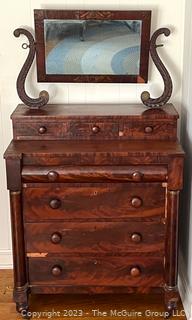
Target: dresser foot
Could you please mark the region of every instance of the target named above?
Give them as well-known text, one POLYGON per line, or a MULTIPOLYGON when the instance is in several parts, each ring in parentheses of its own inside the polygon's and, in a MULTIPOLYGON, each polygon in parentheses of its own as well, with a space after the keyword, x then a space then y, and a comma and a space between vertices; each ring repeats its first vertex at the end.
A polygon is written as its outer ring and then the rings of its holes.
POLYGON ((28 312, 29 310, 29 306, 27 304, 17 303, 16 304, 16 311, 22 315, 20 316, 24 319, 29 319, 32 317, 30 317, 28 312))
POLYGON ((164 291, 165 289, 164 295, 165 307, 167 315, 165 318, 168 318, 172 316, 174 311, 178 310, 177 309, 177 305, 179 300, 179 296, 178 289, 177 287, 171 287, 165 286, 164 291))
POLYGON ((28 316, 29 305, 28 307, 28 284, 27 284, 22 287, 16 287, 14 290, 13 297, 16 304, 16 311, 21 314, 22 317, 26 319, 30 318, 28 316))

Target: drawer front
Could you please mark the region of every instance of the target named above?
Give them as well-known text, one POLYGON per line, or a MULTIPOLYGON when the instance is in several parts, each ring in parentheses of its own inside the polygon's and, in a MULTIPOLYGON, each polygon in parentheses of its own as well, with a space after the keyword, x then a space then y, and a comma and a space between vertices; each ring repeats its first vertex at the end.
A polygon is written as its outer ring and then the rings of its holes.
POLYGON ((121 135, 130 139, 134 139, 155 140, 176 140, 177 136, 177 125, 176 120, 174 123, 173 121, 169 122, 163 121, 165 122, 151 121, 143 121, 141 122, 132 122, 126 123, 125 122, 123 131, 121 135))
POLYGON ((38 284, 67 285, 95 285, 110 286, 114 285, 121 286, 127 286, 140 287, 138 286, 155 287, 162 286, 163 282, 163 262, 162 258, 156 258, 124 257, 91 257, 90 256, 86 257, 62 256, 63 257, 51 258, 28 258, 29 276, 29 283, 32 285, 38 284))
POLYGON ((177 124, 176 120, 166 121, 145 120, 141 121, 118 122, 112 121, 98 121, 96 118, 95 122, 93 121, 47 121, 42 122, 36 121, 28 121, 24 122, 16 121, 13 122, 14 139, 19 140, 27 140, 31 139, 36 140, 70 140, 108 140, 113 139, 124 140, 128 139, 129 140, 177 140, 177 124))
POLYGON ((167 180, 167 167, 158 165, 145 166, 141 166, 137 165, 137 166, 59 166, 24 166, 22 170, 22 180, 25 182, 69 182, 71 181, 78 182, 95 181, 93 182, 102 181, 114 181, 147 182, 155 182, 162 181, 162 182, 167 180))
POLYGON ((13 123, 14 137, 15 139, 20 140, 48 140, 56 138, 62 138, 67 137, 68 129, 68 124, 64 122, 63 123, 57 122, 49 122, 45 123, 39 122, 30 121, 32 122, 21 123, 19 122, 13 123))
POLYGON ((70 122, 69 127, 69 133, 71 138, 78 139, 106 139, 114 138, 118 137, 119 133, 119 128, 118 123, 112 122, 84 122, 81 121, 77 122, 70 122))
POLYGON ((107 253, 127 253, 125 252, 133 253, 137 252, 141 253, 149 253, 149 255, 164 256, 164 247, 165 225, 162 223, 158 223, 155 221, 149 222, 83 222, 75 223, 71 222, 59 223, 25 223, 25 236, 27 253, 47 252, 52 253, 71 253, 96 253, 100 252, 107 253))
POLYGON ((31 139, 40 140, 38 139, 46 140, 63 139, 61 140, 72 139, 78 140, 81 139, 85 140, 88 139, 111 139, 119 137, 119 127, 118 123, 110 122, 93 122, 75 121, 58 122, 60 121, 54 122, 41 122, 27 121, 26 123, 16 122, 13 123, 14 133, 14 138, 18 140, 26 140, 31 139))
POLYGON ((118 218, 116 219, 155 217, 164 216, 165 212, 165 188, 159 183, 102 183, 95 183, 91 184, 85 183, 80 184, 74 183, 68 184, 46 184, 25 184, 23 190, 23 200, 24 218, 26 222, 29 221, 51 220, 64 219, 70 220, 77 219, 101 219, 118 218))

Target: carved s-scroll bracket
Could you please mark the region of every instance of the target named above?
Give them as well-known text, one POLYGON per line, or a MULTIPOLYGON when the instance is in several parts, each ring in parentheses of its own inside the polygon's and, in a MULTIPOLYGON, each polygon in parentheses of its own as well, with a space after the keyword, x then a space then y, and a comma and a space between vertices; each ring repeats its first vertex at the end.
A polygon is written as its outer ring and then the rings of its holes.
POLYGON ((25 62, 18 76, 17 81, 17 91, 20 98, 26 105, 32 108, 39 108, 47 104, 49 100, 49 96, 48 92, 43 90, 39 94, 39 98, 34 99, 28 96, 25 90, 25 82, 26 78, 34 59, 36 51, 35 42, 35 41, 31 33, 27 30, 22 28, 19 28, 14 31, 14 37, 18 37, 22 34, 26 36, 29 42, 29 44, 25 43, 22 45, 23 50, 29 48, 29 52, 25 62))
POLYGON ((144 105, 148 107, 160 107, 166 104, 170 98, 172 93, 173 87, 172 80, 169 73, 160 58, 157 52, 157 48, 163 46, 162 44, 158 45, 156 43, 157 38, 161 35, 163 34, 167 37, 169 36, 171 32, 168 28, 161 28, 154 32, 154 33, 151 38, 150 43, 150 51, 151 57, 154 63, 161 75, 163 79, 164 83, 164 89, 163 93, 160 97, 156 98, 152 98, 150 97, 150 93, 148 91, 144 91, 141 95, 141 99, 144 105))

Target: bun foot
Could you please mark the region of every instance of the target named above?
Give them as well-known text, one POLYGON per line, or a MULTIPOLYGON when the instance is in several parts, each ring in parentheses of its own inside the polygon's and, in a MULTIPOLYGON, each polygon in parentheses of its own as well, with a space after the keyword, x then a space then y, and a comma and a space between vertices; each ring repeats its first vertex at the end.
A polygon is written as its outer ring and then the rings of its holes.
POLYGON ((26 304, 20 303, 16 303, 16 311, 22 315, 20 316, 24 319, 30 319, 31 317, 29 315, 29 311, 28 313, 29 309, 29 306, 26 304))
POLYGON ((165 301, 165 306, 166 314, 165 319, 170 318, 177 309, 177 305, 179 300, 179 296, 178 292, 177 287, 167 287, 166 285, 165 290, 165 297, 164 295, 165 301))

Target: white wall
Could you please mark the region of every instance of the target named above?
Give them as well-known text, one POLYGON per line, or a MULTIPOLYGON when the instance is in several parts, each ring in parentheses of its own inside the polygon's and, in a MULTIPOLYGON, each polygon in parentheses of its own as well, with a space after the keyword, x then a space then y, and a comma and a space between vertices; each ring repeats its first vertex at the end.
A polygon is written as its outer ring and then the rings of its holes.
MULTIPOLYGON (((9 118, 11 113, 19 102, 15 87, 16 78, 25 59, 27 52, 21 49, 21 44, 27 40, 24 37, 16 38, 12 35, 14 29, 20 26, 24 26, 33 27, 33 8, 40 8, 86 9, 119 9, 123 10, 132 9, 150 9, 153 11, 152 18, 152 31, 160 27, 169 26, 172 31, 172 35, 168 38, 161 37, 165 44, 165 48, 159 49, 171 73, 174 83, 174 89, 172 101, 180 112, 181 100, 181 81, 183 57, 184 17, 184 8, 185 0, 177 0, 173 1, 161 0, 112 0, 108 1, 98 0, 65 0, 59 1, 51 0, 24 0, 10 1, 6 0, 1 4, 0 17, 0 106, 0 151, 2 155, 12 136, 11 122, 9 118)), ((48 88, 51 96, 51 102, 76 103, 89 103, 93 102, 104 103, 111 102, 124 103, 139 102, 141 92, 147 88, 154 96, 160 94, 162 89, 162 80, 154 66, 151 66, 149 75, 150 79, 148 85, 119 84, 36 84, 35 67, 29 77, 27 89, 29 94, 35 95, 39 90, 48 88)), ((9 210, 8 193, 6 190, 6 182, 4 161, 1 155, 0 162, 0 199, 1 203, 0 208, 0 267, 6 267, 11 266, 11 250, 10 229, 9 210)))

